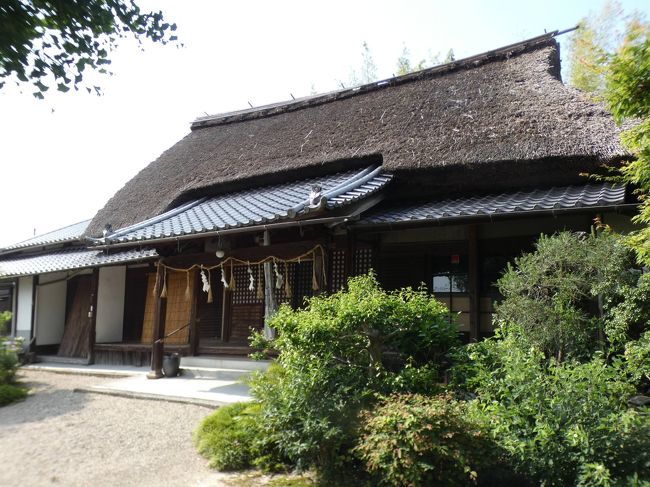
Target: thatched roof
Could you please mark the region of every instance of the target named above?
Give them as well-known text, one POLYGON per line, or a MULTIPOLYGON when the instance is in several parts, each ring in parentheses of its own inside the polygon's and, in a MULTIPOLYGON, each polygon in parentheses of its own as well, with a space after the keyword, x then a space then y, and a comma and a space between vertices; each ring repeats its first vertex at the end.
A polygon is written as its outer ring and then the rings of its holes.
POLYGON ((199 119, 192 126, 191 132, 128 182, 96 215, 89 228, 89 234, 98 235, 108 222, 117 229, 159 214, 190 198, 239 189, 248 185, 276 182, 282 178, 334 170, 382 160, 384 169, 394 173, 398 182, 406 180, 410 172, 419 170, 442 175, 451 183, 455 176, 458 185, 479 186, 493 183, 486 174, 476 171, 479 176, 469 181, 468 172, 483 167, 499 167, 499 184, 506 184, 510 168, 520 166, 522 176, 548 173, 548 168, 574 175, 597 164, 619 160, 626 155, 618 142, 619 131, 604 108, 592 102, 582 93, 561 83, 558 46, 551 34, 482 55, 352 90, 347 90, 252 110, 199 119))

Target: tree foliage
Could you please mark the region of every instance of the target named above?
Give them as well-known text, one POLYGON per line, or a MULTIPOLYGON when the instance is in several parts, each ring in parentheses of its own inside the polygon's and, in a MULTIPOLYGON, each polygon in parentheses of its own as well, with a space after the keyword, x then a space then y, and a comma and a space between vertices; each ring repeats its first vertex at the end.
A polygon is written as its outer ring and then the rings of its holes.
POLYGON ((608 232, 588 235, 563 232, 553 236, 540 236, 534 251, 515 259, 498 282, 499 289, 504 298, 496 307, 498 324, 516 333, 531 346, 560 361, 569 358, 582 358, 591 356, 593 352, 606 346, 605 339, 609 340, 608 346, 620 349, 629 338, 629 333, 639 333, 639 327, 645 326, 644 320, 650 319, 650 309, 645 304, 639 307, 639 302, 650 296, 648 279, 640 279, 640 272, 633 269, 633 257, 618 237, 608 232))
POLYGON ((640 213, 634 218, 636 222, 642 225, 641 229, 631 234, 629 242, 636 251, 641 263, 650 264, 650 201, 648 197, 650 193, 650 28, 648 24, 638 23, 628 34, 622 46, 611 60, 606 77, 606 101, 615 118, 620 123, 629 122, 634 125, 622 134, 623 144, 636 158, 628 162, 620 170, 622 181, 633 184, 641 201, 640 213))
POLYGON ((568 79, 569 83, 578 88, 597 97, 602 97, 605 87, 605 75, 610 57, 616 52, 624 37, 624 32, 636 23, 642 21, 642 15, 635 12, 630 15, 625 14, 620 2, 611 0, 604 3, 600 11, 591 14, 580 21, 579 27, 570 37, 568 43, 568 60, 569 64, 568 79))
POLYGON ((94 90, 99 93, 99 87, 84 86, 83 80, 88 68, 105 74, 110 61, 110 53, 116 46, 120 38, 134 36, 141 44, 143 38, 164 44, 176 40, 174 33, 176 26, 165 21, 162 12, 142 12, 134 0, 4 0, 0 5, 0 89, 12 76, 24 83, 31 83, 36 90, 33 95, 43 99, 43 93, 54 86, 63 92, 84 87, 90 92, 94 90))
POLYGON ((638 383, 629 372, 627 360, 616 359, 612 364, 599 354, 582 363, 571 360, 560 363, 553 358, 547 359, 541 351, 531 348, 516 335, 505 333, 485 342, 469 346, 466 351, 472 374, 464 370, 466 383, 477 398, 469 403, 470 416, 508 453, 510 463, 517 472, 537 484, 550 485, 578 485, 585 481, 585 476, 593 476, 599 472, 599 481, 590 485, 613 485, 616 478, 620 481, 635 475, 646 478, 650 475, 650 412, 628 407, 627 401, 635 392, 638 383), (612 483, 601 482, 608 477, 612 483))

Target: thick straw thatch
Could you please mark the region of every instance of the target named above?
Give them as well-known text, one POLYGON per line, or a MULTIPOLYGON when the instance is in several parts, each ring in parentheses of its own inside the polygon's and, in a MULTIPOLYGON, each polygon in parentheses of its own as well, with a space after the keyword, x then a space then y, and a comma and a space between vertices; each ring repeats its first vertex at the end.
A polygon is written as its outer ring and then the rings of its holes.
MULTIPOLYGON (((618 143, 619 131, 604 108, 591 102, 584 94, 562 84, 559 78, 559 55, 557 43, 549 36, 480 57, 428 70, 357 91, 350 90, 257 110, 249 110, 225 116, 196 120, 191 133, 163 154, 126 184, 93 219, 88 232, 96 236, 108 222, 116 229, 156 215, 186 199, 205 192, 231 191, 244 185, 262 184, 317 171, 331 170, 336 165, 357 163, 363 157, 383 158, 384 168, 395 173, 397 181, 406 181, 411 170, 424 170, 440 182, 440 174, 451 184, 466 189, 495 182, 502 186, 513 168, 525 175, 546 174, 549 169, 573 174, 593 168, 595 163, 616 162, 626 155, 618 143), (493 167, 498 180, 476 169, 493 167), (474 171, 473 182, 465 175, 474 171)), ((521 180, 510 182, 522 186, 521 180)))

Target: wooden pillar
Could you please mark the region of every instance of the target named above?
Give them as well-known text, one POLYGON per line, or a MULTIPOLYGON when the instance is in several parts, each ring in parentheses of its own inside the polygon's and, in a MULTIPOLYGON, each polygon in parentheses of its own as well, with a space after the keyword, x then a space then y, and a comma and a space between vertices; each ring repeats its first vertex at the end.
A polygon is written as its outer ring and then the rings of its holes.
MULTIPOLYGON (((268 325, 269 320, 275 313, 278 307, 276 302, 274 285, 275 281, 271 262, 264 262, 264 287, 265 291, 264 310, 264 334, 268 340, 275 337, 275 330, 268 325)), ((263 237, 263 246, 267 247, 271 245, 270 232, 265 229, 263 237)))
POLYGON ((87 346, 88 350, 88 365, 93 364, 95 361, 94 347, 96 339, 96 326, 97 304, 98 297, 99 275, 99 268, 94 268, 91 279, 91 285, 90 302, 88 314, 88 325, 89 329, 87 346))
POLYGON ((30 333, 29 352, 36 352, 36 335, 37 330, 35 329, 36 325, 37 299, 39 275, 35 275, 32 280, 32 291, 31 314, 30 333))
POLYGON ((479 270, 478 247, 478 229, 476 225, 467 225, 468 252, 468 278, 470 330, 470 341, 474 342, 478 341, 480 334, 480 309, 479 270))
POLYGON ((222 296, 222 310, 221 333, 221 340, 224 342, 228 342, 230 337, 231 326, 232 308, 232 291, 230 291, 223 285, 222 296))
POLYGON ((151 379, 157 379, 163 376, 162 370, 163 354, 163 342, 159 341, 164 335, 164 303, 161 294, 163 283, 163 261, 161 258, 158 263, 154 291, 156 299, 156 305, 154 311, 153 336, 152 341, 152 360, 151 365, 152 371, 146 376, 151 379))
POLYGON ((200 280, 199 273, 193 272, 192 294, 190 299, 192 299, 190 313, 190 355, 195 357, 198 353, 199 339, 199 334, 197 317, 198 297, 200 292, 199 286, 200 280))

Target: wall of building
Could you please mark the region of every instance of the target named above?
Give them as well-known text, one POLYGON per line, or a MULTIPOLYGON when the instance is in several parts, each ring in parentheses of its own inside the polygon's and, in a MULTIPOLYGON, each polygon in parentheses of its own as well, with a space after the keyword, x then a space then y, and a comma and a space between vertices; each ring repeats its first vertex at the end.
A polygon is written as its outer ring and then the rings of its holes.
POLYGON ((126 266, 115 266, 113 267, 104 267, 99 269, 99 279, 97 301, 96 334, 96 343, 101 343, 120 342, 122 340, 125 294, 126 272, 126 266))
POLYGON ((63 335, 65 321, 67 286, 66 273, 52 273, 39 276, 39 283, 37 287, 35 318, 35 324, 36 345, 48 345, 59 344, 63 335))
POLYGON ((33 276, 20 277, 17 282, 17 291, 15 324, 16 336, 25 338, 26 340, 30 339, 32 319, 33 276))

